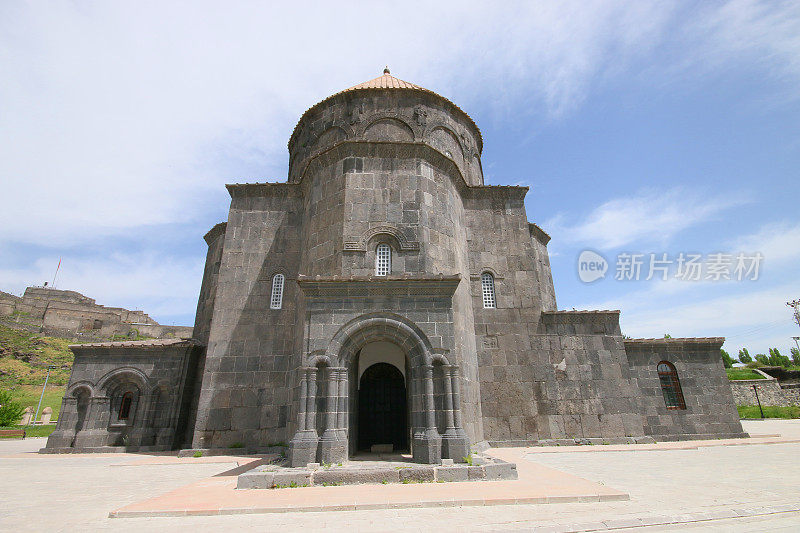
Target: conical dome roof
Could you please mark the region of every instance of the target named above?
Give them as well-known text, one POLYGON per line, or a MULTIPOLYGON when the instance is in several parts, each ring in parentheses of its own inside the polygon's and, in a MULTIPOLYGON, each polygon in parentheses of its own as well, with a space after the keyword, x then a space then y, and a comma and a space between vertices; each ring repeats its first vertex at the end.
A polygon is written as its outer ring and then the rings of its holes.
POLYGON ((373 79, 359 84, 344 90, 337 94, 362 89, 414 89, 428 92, 432 92, 420 86, 399 79, 391 75, 387 66, 384 70, 382 75, 373 79))
POLYGON ((382 75, 371 80, 363 82, 336 93, 319 102, 304 112, 290 137, 290 143, 303 119, 314 109, 324 104, 330 100, 340 95, 347 93, 364 90, 409 90, 422 92, 433 95, 445 101, 458 111, 464 115, 475 129, 477 133, 477 141, 479 146, 479 150, 482 150, 482 136, 478 127, 469 115, 458 106, 448 99, 435 92, 415 84, 402 80, 391 75, 389 68, 385 67, 382 75))

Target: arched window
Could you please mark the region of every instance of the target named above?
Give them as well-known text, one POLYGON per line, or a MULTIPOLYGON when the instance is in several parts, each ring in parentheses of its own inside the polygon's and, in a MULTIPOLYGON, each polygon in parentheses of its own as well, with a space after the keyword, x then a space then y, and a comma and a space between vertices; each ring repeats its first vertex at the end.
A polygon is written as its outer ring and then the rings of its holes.
POLYGON ((284 287, 284 282, 285 278, 283 274, 278 273, 273 277, 271 297, 270 306, 271 309, 282 309, 282 303, 284 287))
POLYGON ((686 409, 686 407, 676 369, 672 364, 666 361, 663 361, 658 364, 657 368, 659 379, 664 397, 667 409, 686 409))
POLYGON ((491 308, 496 308, 495 287, 493 274, 485 271, 481 276, 482 297, 483 303, 483 307, 488 309, 491 308))
POLYGON ((376 249, 375 276, 387 276, 391 271, 391 247, 387 244, 379 244, 376 249))
POLYGON ((118 416, 118 420, 127 420, 130 415, 131 407, 133 400, 133 393, 129 391, 123 395, 120 405, 118 416))

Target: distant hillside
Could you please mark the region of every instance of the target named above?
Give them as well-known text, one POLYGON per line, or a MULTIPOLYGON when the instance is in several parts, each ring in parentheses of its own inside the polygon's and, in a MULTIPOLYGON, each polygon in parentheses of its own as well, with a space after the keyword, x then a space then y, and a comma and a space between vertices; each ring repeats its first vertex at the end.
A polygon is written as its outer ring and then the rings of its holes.
POLYGON ((47 389, 40 408, 51 407, 53 420, 57 419, 60 410, 61 402, 70 374, 74 357, 68 346, 74 340, 62 338, 44 336, 24 330, 17 330, 0 323, 0 389, 10 391, 15 401, 26 407, 30 407, 35 410, 38 404, 47 371, 47 365, 56 366, 51 371, 47 389))
POLYGON ((43 336, 23 330, 13 329, 4 324, 0 324, 0 387, 7 389, 15 385, 42 385, 46 375, 48 365, 56 366, 51 371, 49 382, 55 385, 66 385, 69 377, 74 357, 68 346, 73 342, 71 339, 43 336))

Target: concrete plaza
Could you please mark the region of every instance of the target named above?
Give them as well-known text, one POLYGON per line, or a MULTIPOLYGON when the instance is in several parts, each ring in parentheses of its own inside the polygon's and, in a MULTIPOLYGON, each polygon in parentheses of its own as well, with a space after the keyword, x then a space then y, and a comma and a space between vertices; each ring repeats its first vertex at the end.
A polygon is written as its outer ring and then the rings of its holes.
POLYGON ((0 502, 0 529, 7 531, 74 531, 117 530, 158 531, 191 528, 195 531, 230 529, 277 530, 284 528, 326 529, 348 531, 459 530, 603 531, 635 527, 639 530, 796 531, 800 526, 800 478, 796 459, 800 450, 800 421, 744 421, 745 429, 756 438, 748 440, 706 441, 632 445, 497 449, 489 452, 518 463, 520 481, 400 485, 375 485, 234 491, 236 474, 253 466, 259 458, 245 457, 178 458, 173 455, 104 454, 36 455, 45 439, 0 440, 0 502), (184 509, 183 516, 158 516, 158 509, 184 509), (373 501, 373 506, 359 510, 357 502, 373 501))

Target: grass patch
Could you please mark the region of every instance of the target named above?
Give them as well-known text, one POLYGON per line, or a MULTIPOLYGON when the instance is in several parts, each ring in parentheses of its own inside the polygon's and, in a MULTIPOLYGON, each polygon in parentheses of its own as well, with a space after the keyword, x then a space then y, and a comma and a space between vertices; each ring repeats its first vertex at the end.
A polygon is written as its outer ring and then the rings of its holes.
MULTIPOLYGON (((35 411, 39 401, 42 391, 42 386, 41 385, 19 385, 7 388, 11 394, 14 401, 20 404, 23 408, 30 407, 35 411)), ((60 410, 61 402, 65 392, 65 386, 61 385, 56 385, 52 386, 48 385, 44 395, 39 413, 40 418, 42 410, 46 407, 51 407, 52 411, 51 421, 57 420, 60 410)))
POLYGON ((730 368, 725 370, 729 380, 744 380, 763 379, 767 379, 764 376, 753 370, 748 368, 730 368))
POLYGON ((69 378, 74 358, 74 354, 67 347, 72 341, 67 339, 43 336, 26 331, 14 329, 0 323, 0 386, 8 390, 17 385, 37 385, 41 388, 47 373, 47 366, 52 365, 57 367, 51 371, 49 382, 55 385, 66 385, 69 378))
MULTIPOLYGON (((767 418, 793 419, 800 418, 800 406, 796 405, 786 407, 776 406, 763 406, 764 417, 767 418)), ((761 418, 761 412, 758 406, 737 406, 740 418, 761 418)))
MULTIPOLYGON (((24 429, 26 432, 27 438, 36 437, 48 437, 55 429, 56 425, 34 426, 30 426, 26 427, 24 426, 16 425, 14 426, 4 427, 0 427, 0 429, 5 430, 15 430, 24 429)), ((0 437, 1 438, 20 438, 18 437, 0 437)))

